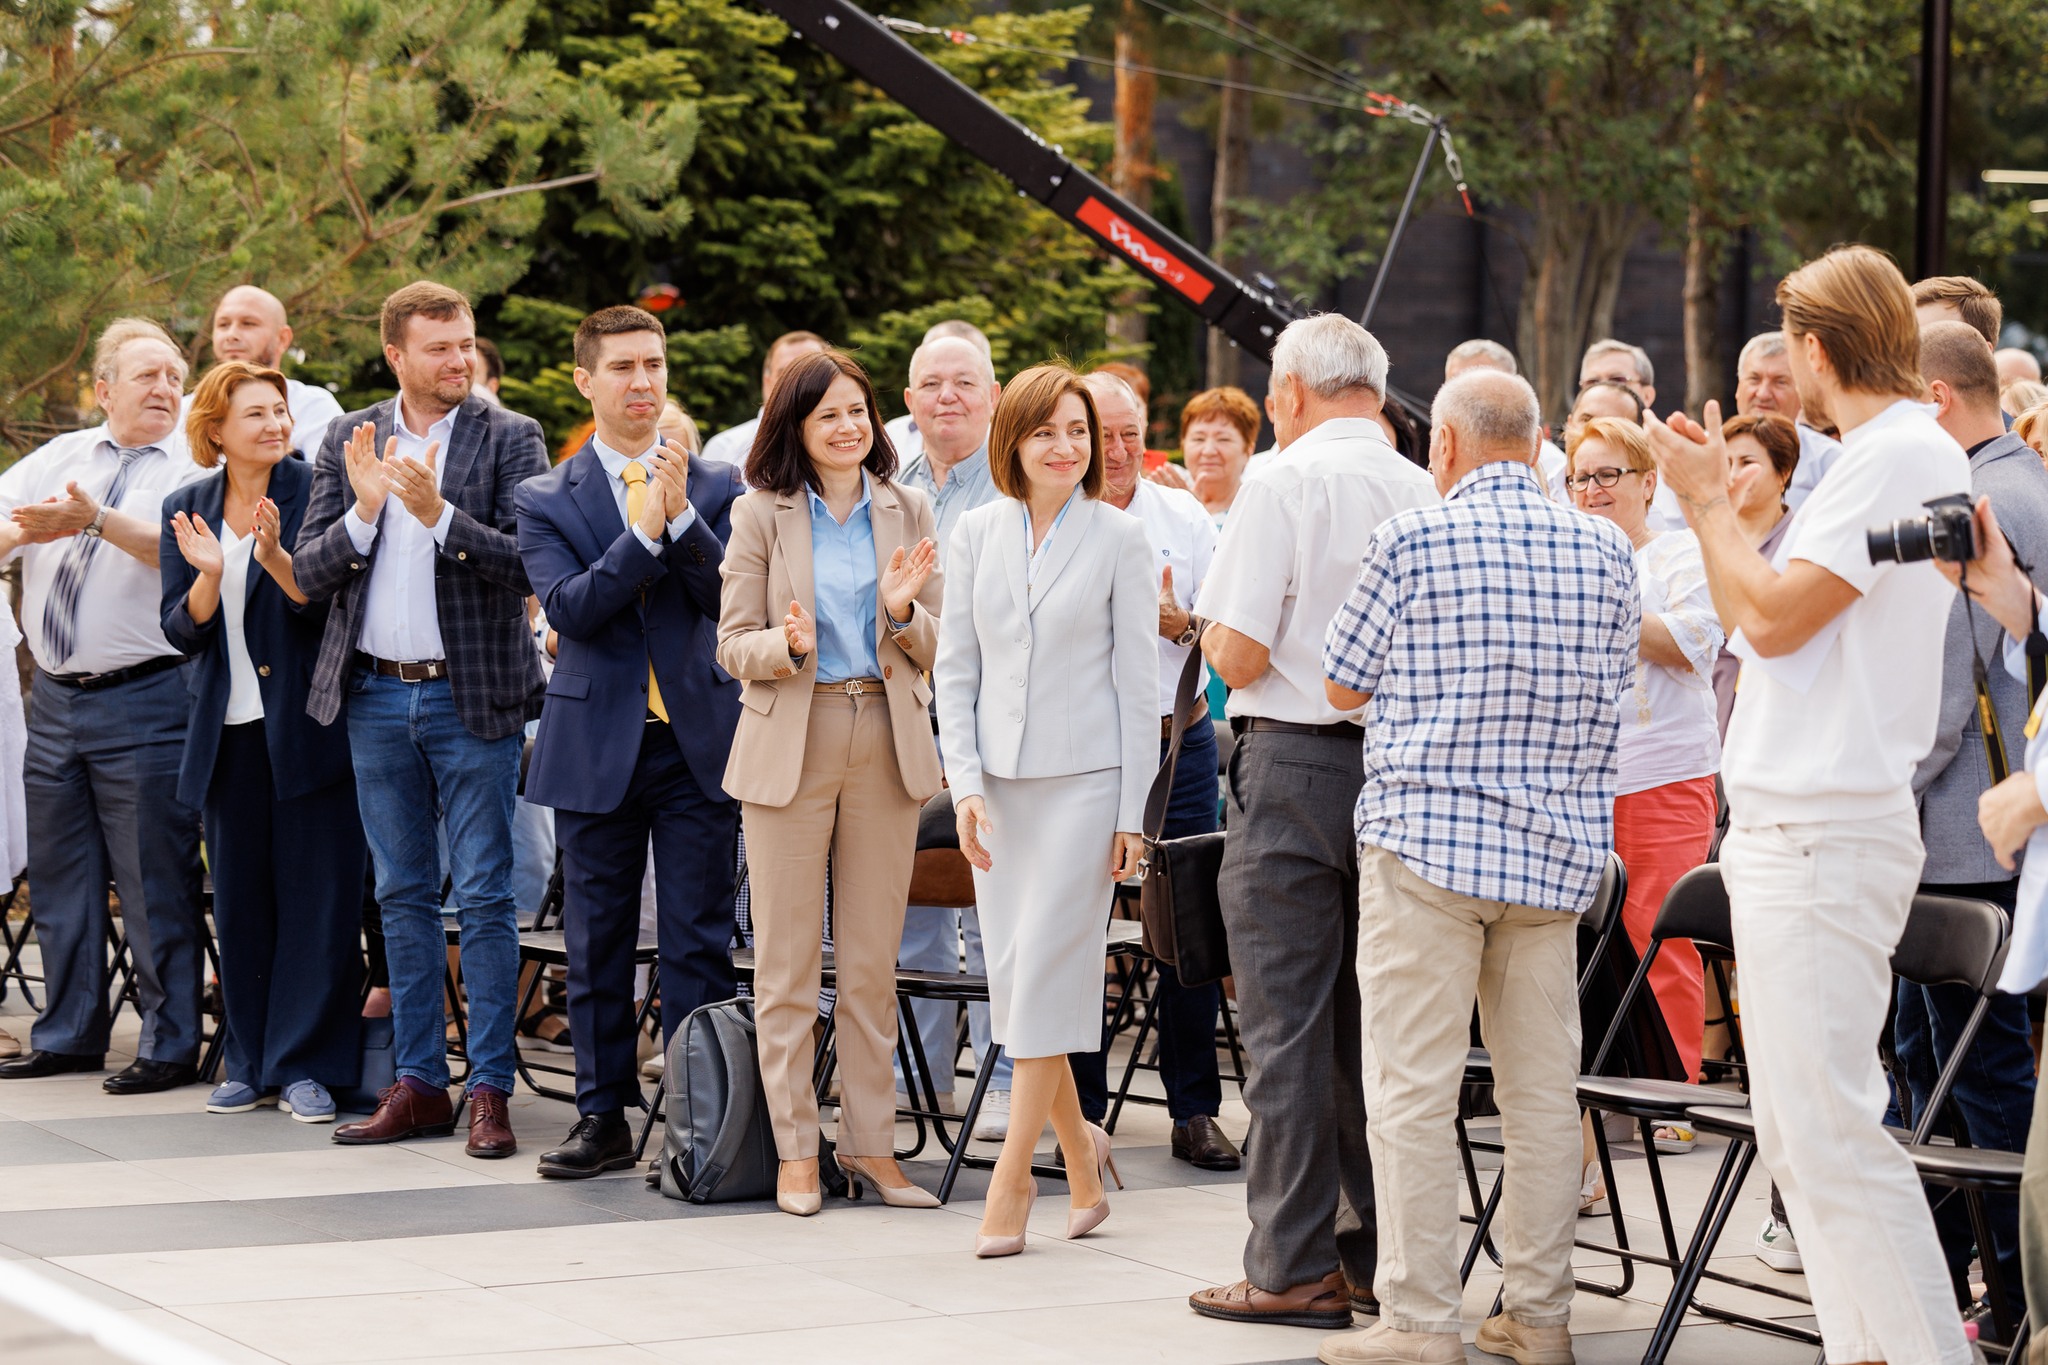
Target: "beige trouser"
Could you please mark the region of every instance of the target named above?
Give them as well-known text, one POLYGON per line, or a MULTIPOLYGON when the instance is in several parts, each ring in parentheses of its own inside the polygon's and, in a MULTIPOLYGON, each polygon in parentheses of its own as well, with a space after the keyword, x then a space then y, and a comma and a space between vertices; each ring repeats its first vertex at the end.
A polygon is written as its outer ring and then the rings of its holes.
POLYGON ((894 1089, 891 1061, 897 1037, 895 970, 913 864, 920 803, 907 794, 900 776, 886 700, 881 694, 857 697, 823 692, 813 694, 801 777, 794 798, 782 808, 743 802, 756 956, 756 1025, 762 1077, 779 1154, 784 1161, 816 1157, 820 1141, 818 1108, 812 1084, 816 1006, 821 974, 822 920, 828 852, 834 877, 833 924, 837 981, 836 1046, 842 1097, 837 1151, 850 1156, 887 1157, 893 1147, 894 1089))
POLYGON ((1448 1333, 1460 1330, 1458 1162, 1454 1126, 1475 995, 1492 1064, 1503 1129, 1506 1185, 1495 1233, 1504 1254, 1504 1309, 1525 1326, 1565 1326, 1574 1286, 1570 1261, 1579 1199, 1581 1139, 1576 1087, 1582 1041, 1576 987, 1576 914, 1463 896, 1428 884, 1386 850, 1367 844, 1360 849, 1358 973, 1362 1000, 1364 1093, 1379 1221, 1379 1263, 1375 1286, 1383 1322, 1398 1330, 1448 1333))

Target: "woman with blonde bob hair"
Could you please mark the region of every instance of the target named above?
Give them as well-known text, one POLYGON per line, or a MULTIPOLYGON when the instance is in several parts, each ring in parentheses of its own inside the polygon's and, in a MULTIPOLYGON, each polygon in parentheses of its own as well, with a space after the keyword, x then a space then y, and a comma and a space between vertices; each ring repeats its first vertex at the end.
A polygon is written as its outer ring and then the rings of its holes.
POLYGON ((1104 1176, 1112 1173, 1109 1136, 1083 1118, 1067 1054, 1100 1049, 1106 928, 1114 884, 1137 871, 1143 804, 1158 759, 1158 596, 1144 523, 1099 499, 1105 484, 1105 453, 1094 401, 1078 375, 1062 363, 1029 368, 1004 387, 988 440, 989 471, 1003 498, 964 514, 953 533, 935 674, 942 743, 963 851, 972 864, 988 966, 993 1037, 1014 1059, 1009 1129, 990 1186, 975 1254, 986 1257, 1019 1253, 1035 1189, 1031 1167, 1036 1139, 1050 1117, 1065 1158, 1071 1198, 1067 1237, 1081 1237, 1108 1216, 1104 1176))
POLYGON ((160 547, 163 631, 172 644, 195 660, 187 738, 179 780, 179 799, 202 810, 220 945, 221 985, 228 1034, 225 1080, 207 1099, 207 1112, 231 1115, 273 1103, 302 1122, 330 1122, 336 1109, 330 1090, 358 1082, 361 890, 368 860, 345 725, 319 726, 305 712, 328 605, 309 602, 294 580, 292 556, 314 475, 291 448, 292 422, 284 377, 277 371, 230 360, 208 372, 193 395, 186 428, 193 460, 216 473, 166 496, 160 547))

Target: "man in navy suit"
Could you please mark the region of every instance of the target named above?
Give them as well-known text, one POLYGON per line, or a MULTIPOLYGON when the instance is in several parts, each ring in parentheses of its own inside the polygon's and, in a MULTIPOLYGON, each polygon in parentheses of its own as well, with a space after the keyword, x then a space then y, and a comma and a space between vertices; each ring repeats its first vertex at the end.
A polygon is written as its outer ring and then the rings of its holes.
POLYGON ((543 1176, 582 1178, 631 1165, 633 1143, 623 1110, 641 1103, 634 1032, 633 983, 642 873, 651 834, 656 872, 660 994, 665 1037, 694 1009, 732 995, 733 872, 738 809, 720 785, 739 712, 739 686, 713 662, 730 506, 746 489, 732 466, 707 464, 657 433, 667 390, 665 335, 659 320, 637 307, 611 307, 585 318, 575 336, 575 383, 594 408, 595 434, 576 455, 517 490, 518 549, 560 644, 525 782, 527 800, 554 808, 564 876, 569 1013, 576 1057, 578 1121, 563 1146, 540 1157, 543 1176))

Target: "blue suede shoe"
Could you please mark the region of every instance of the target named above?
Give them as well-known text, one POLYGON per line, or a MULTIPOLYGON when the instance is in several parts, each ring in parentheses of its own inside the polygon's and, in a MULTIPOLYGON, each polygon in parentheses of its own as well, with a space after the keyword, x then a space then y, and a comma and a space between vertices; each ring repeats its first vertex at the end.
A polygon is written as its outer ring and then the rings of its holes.
POLYGON ((276 1094, 265 1094, 242 1082, 229 1080, 216 1087, 210 1094, 206 1103, 206 1112, 214 1114, 235 1114, 249 1112, 260 1106, 278 1103, 276 1094))
POLYGON ((332 1123, 336 1113, 336 1105, 328 1090, 316 1082, 308 1079, 294 1082, 285 1087, 279 1107, 298 1121, 309 1123, 332 1123))

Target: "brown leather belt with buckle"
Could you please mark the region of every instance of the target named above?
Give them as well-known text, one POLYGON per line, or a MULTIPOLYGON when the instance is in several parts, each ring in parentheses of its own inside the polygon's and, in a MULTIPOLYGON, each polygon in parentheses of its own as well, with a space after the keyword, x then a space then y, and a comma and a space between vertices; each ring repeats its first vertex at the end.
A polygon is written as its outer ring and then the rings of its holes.
POLYGON ((884 690, 884 684, 882 680, 874 678, 862 678, 828 683, 815 683, 814 692, 824 694, 839 694, 854 697, 870 694, 881 694, 884 690))
POLYGON ((447 660, 407 661, 386 660, 366 654, 362 656, 376 673, 396 678, 409 683, 436 681, 447 677, 449 673, 447 660))
MULTIPOLYGON (((1210 712, 1206 698, 1197 703, 1196 709, 1191 715, 1188 722, 1189 729, 1210 719, 1210 712)), ((1170 739, 1171 735, 1173 718, 1170 713, 1161 717, 1160 734, 1162 740, 1170 739)))
POLYGON ((94 674, 59 674, 42 669, 42 675, 57 685, 79 691, 96 691, 157 674, 187 662, 186 656, 174 654, 162 656, 122 668, 94 674))

